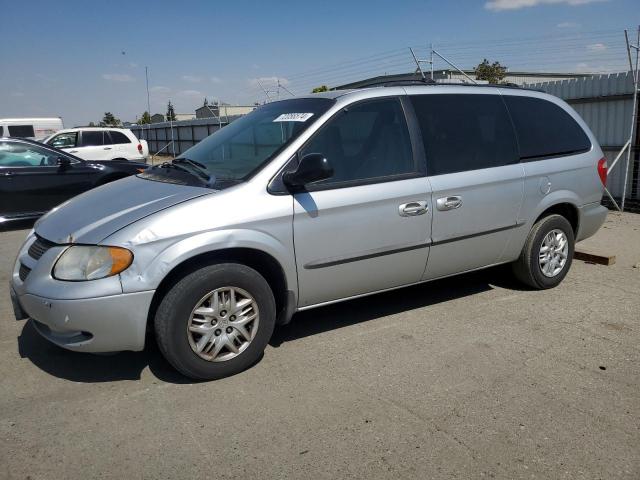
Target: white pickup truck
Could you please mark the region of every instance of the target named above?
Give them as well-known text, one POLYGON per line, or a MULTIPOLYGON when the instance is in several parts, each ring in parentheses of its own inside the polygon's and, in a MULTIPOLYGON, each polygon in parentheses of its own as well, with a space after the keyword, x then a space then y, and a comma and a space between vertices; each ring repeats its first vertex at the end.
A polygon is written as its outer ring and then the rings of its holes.
POLYGON ((119 128, 88 127, 61 130, 45 139, 44 143, 66 151, 86 160, 125 160, 146 162, 149 156, 149 151, 147 142, 136 137, 131 130, 119 128))

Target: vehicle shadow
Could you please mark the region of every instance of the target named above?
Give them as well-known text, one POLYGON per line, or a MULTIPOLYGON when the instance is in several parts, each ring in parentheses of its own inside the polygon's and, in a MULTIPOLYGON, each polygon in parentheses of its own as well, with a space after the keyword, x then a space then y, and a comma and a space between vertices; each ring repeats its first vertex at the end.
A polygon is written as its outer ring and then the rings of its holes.
MULTIPOLYGON (((277 347, 283 343, 395 314, 425 307, 491 290, 495 286, 517 290, 522 289, 501 266, 490 269, 365 297, 296 314, 289 325, 277 328, 270 342, 271 347, 277 347)), ((39 335, 29 320, 24 326, 18 340, 19 354, 47 373, 57 377, 77 382, 90 383, 140 379, 143 370, 148 367, 153 375, 161 381, 178 384, 195 383, 174 370, 162 356, 152 335, 148 336, 145 349, 141 352, 123 352, 106 355, 87 354, 67 351, 52 344, 39 335)))
POLYGON ((516 282, 506 266, 499 266, 488 269, 403 288, 297 313, 289 324, 276 330, 270 342, 270 346, 278 348, 282 343, 376 319, 382 317, 425 307, 491 290, 494 286, 515 290, 522 290, 526 288, 516 282))

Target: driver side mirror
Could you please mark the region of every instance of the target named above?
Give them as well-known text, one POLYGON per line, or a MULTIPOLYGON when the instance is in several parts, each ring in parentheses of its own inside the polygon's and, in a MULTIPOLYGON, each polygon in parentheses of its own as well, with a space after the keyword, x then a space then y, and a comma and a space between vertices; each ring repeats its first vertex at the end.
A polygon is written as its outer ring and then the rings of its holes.
POLYGON ((61 169, 65 169, 69 167, 71 164, 71 162, 69 158, 63 156, 59 156, 61 157, 58 157, 56 163, 61 169))
POLYGON ((319 153, 311 153, 304 156, 300 161, 299 165, 295 171, 287 172, 283 175, 283 181, 286 186, 293 189, 299 189, 305 185, 323 180, 332 177, 334 173, 332 166, 326 157, 319 153))

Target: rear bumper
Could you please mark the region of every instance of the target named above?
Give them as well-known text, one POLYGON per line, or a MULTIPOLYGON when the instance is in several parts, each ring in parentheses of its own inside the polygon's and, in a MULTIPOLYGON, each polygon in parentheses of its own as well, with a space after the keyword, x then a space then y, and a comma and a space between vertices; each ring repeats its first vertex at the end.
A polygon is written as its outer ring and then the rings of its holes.
POLYGON ((147 317, 154 291, 147 291, 134 293, 74 300, 64 300, 50 299, 28 293, 17 297, 17 302, 26 315, 34 320, 33 324, 41 335, 56 345, 70 350, 84 352, 109 352, 127 350, 139 351, 144 348, 147 317))
POLYGON ((608 209, 598 202, 584 205, 580 208, 579 229, 576 237, 576 241, 580 241, 592 236, 597 232, 604 222, 608 213, 608 209))

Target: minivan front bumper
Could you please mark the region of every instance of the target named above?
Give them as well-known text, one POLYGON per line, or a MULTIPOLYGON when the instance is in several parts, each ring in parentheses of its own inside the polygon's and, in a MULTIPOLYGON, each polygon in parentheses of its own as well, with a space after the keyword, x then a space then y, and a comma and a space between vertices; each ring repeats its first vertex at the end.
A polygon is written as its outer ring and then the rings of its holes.
POLYGON ((119 276, 83 282, 68 282, 55 279, 51 274, 53 266, 67 246, 63 245, 50 246, 38 259, 31 256, 29 250, 37 238, 32 231, 27 238, 18 255, 11 280, 10 292, 16 319, 31 318, 38 332, 56 345, 71 350, 85 352, 110 352, 126 350, 140 351, 144 348, 146 327, 148 314, 155 290, 148 290, 131 293, 123 293, 119 276))
POLYGON ((73 351, 90 352, 112 352, 126 350, 138 351, 144 349, 147 317, 154 291, 147 291, 127 294, 72 300, 60 300, 46 298, 28 293, 18 297, 18 304, 28 317, 32 319, 36 330, 44 337, 56 345, 73 351))

